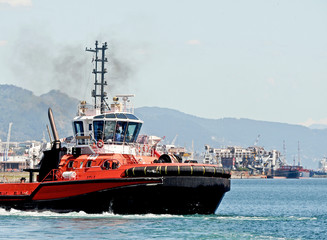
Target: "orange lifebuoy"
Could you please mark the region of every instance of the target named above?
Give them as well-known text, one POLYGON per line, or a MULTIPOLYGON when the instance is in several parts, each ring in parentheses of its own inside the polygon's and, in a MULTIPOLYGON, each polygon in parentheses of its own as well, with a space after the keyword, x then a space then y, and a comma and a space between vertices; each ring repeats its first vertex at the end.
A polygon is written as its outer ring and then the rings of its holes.
POLYGON ((104 144, 103 140, 99 140, 97 143, 98 148, 102 148, 104 145, 104 144))

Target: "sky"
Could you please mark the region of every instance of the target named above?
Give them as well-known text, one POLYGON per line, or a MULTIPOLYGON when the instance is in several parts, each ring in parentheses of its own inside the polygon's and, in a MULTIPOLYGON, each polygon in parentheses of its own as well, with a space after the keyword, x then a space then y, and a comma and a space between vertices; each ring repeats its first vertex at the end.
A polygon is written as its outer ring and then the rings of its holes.
POLYGON ((326 97, 327 81, 327 1, 311 0, 246 0, 221 1, 217 0, 81 0, 0 0, 0 84, 12 84, 30 90, 37 95, 45 94, 52 89, 58 89, 80 100, 89 100, 93 84, 92 67, 92 53, 84 51, 86 47, 94 48, 95 40, 108 43, 108 59, 106 80, 109 86, 107 92, 111 97, 117 94, 135 94, 134 107, 153 106, 175 109, 196 116, 214 119, 229 117, 307 125, 316 124, 327 124, 326 97))

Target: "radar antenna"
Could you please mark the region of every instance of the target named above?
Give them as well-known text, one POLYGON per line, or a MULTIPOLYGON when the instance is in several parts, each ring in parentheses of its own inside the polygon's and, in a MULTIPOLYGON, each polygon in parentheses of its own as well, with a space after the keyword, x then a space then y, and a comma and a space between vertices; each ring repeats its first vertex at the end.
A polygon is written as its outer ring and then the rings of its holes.
POLYGON ((97 98, 100 98, 100 105, 101 113, 104 113, 106 105, 105 100, 107 98, 107 94, 104 90, 104 86, 108 85, 106 84, 108 83, 104 80, 104 76, 107 72, 107 70, 105 67, 105 63, 107 62, 107 58, 105 56, 105 52, 108 48, 107 46, 107 42, 103 43, 102 47, 98 47, 98 41, 96 41, 95 44, 95 49, 87 48, 86 47, 86 51, 92 52, 95 53, 95 60, 94 58, 95 63, 95 67, 92 72, 95 76, 94 83, 94 89, 92 92, 92 97, 94 97, 94 107, 97 108, 97 98), (100 62, 101 66, 101 70, 98 70, 98 62, 100 62), (101 58, 98 57, 98 52, 101 51, 101 58), (100 74, 100 82, 98 82, 98 74, 100 74), (100 94, 98 91, 98 87, 100 87, 100 94))

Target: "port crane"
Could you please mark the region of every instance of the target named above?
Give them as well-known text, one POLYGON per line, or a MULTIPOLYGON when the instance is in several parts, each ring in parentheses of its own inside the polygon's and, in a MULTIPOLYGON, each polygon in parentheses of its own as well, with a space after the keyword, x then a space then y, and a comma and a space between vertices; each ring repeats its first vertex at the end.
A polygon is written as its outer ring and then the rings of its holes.
POLYGON ((5 151, 3 157, 3 161, 7 161, 8 159, 8 155, 10 143, 11 132, 12 124, 14 123, 10 122, 9 125, 8 133, 7 138, 6 146, 5 151))
POLYGON ((178 134, 176 134, 176 135, 172 141, 170 145, 175 145, 176 140, 178 136, 178 134))
POLYGON ((259 134, 256 139, 253 145, 256 146, 257 146, 260 136, 260 134, 259 134))

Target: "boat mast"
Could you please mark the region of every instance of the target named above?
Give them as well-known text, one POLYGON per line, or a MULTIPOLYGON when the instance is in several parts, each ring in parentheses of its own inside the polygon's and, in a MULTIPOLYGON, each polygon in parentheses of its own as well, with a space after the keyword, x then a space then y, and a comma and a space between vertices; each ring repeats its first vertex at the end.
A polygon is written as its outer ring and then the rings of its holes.
POLYGON ((104 90, 104 86, 108 85, 107 84, 104 77, 105 73, 107 73, 107 69, 105 67, 105 63, 107 62, 107 58, 105 56, 105 52, 108 48, 107 46, 107 42, 103 43, 102 47, 98 47, 98 41, 96 41, 95 44, 95 49, 87 48, 86 47, 86 51, 92 52, 95 53, 95 60, 94 58, 95 63, 95 67, 92 72, 95 76, 94 81, 94 89, 92 92, 92 97, 94 97, 94 107, 97 108, 97 98, 100 98, 100 102, 101 114, 105 112, 105 108, 106 104, 105 101, 107 94, 104 90), (101 64, 101 70, 98 70, 98 62, 102 63, 101 64), (101 51, 101 57, 99 60, 98 56, 98 52, 101 51), (98 82, 98 74, 100 74, 100 78, 101 82, 98 82), (100 94, 98 91, 98 87, 100 87, 100 94))
POLYGON ((283 163, 286 164, 286 149, 285 140, 283 140, 283 163))

